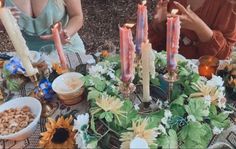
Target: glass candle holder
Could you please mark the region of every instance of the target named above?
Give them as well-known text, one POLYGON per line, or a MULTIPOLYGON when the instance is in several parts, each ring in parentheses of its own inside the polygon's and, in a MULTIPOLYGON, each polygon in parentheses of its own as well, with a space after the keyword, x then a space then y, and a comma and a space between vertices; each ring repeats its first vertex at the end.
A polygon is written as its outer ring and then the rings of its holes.
POLYGON ((213 74, 216 74, 217 69, 219 65, 219 61, 216 57, 207 55, 205 56, 203 56, 199 58, 199 68, 198 66, 199 75, 202 76, 206 77, 207 79, 211 79, 213 74))

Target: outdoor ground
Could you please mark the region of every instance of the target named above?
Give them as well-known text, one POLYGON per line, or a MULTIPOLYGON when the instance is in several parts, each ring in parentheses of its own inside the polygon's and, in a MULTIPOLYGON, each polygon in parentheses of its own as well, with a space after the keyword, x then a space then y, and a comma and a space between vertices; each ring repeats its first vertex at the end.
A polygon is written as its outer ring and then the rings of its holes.
MULTIPOLYGON (((107 45, 112 46, 118 49, 119 45, 119 35, 118 24, 122 25, 127 22, 136 22, 136 18, 137 4, 140 0, 81 0, 83 9, 84 17, 84 24, 82 28, 79 32, 81 37, 84 42, 86 49, 89 53, 98 50, 107 46, 107 45)), ((6 33, 0 33, 0 51, 9 49, 13 49, 11 43, 7 37, 6 33)), ((154 8, 156 0, 148 0, 149 15, 151 19, 151 12, 154 8)), ((135 27, 133 30, 133 35, 135 38, 135 27)))

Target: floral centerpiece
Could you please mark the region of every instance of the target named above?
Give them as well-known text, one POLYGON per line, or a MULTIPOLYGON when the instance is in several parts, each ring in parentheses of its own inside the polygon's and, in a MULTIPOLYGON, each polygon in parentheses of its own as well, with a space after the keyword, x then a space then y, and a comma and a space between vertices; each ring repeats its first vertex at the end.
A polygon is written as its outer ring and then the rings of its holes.
MULTIPOLYGON (((186 60, 178 62, 178 72, 179 80, 175 82, 170 104, 165 104, 164 101, 158 110, 151 112, 147 115, 139 114, 139 108, 129 99, 124 99, 119 90, 120 78, 120 62, 118 56, 112 56, 104 59, 100 62, 90 68, 88 74, 83 78, 88 94, 87 98, 90 103, 90 133, 95 136, 102 147, 110 147, 125 148, 137 145, 139 139, 151 148, 155 148, 159 146, 165 148, 206 148, 213 136, 218 134, 223 130, 229 126, 230 122, 228 117, 230 112, 226 110, 226 105, 224 82, 221 77, 213 76, 211 80, 201 77, 197 73, 192 70, 194 66, 190 61, 186 60)), ((155 53, 157 67, 156 72, 161 72, 166 65, 160 58, 166 59, 164 52, 160 53, 155 53), (158 70, 159 66, 162 70, 158 70)), ((155 86, 161 86, 162 84, 158 73, 155 78, 151 80, 151 84, 155 86)), ((137 84, 141 82, 139 74, 135 75, 134 83, 137 84)))

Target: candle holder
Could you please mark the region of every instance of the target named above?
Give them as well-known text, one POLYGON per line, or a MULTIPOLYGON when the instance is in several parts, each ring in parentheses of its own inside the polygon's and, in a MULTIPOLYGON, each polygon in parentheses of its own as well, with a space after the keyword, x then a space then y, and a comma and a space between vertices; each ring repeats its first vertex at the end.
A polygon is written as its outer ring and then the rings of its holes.
POLYGON ((146 102, 143 102, 143 86, 142 84, 138 84, 137 86, 136 84, 136 89, 133 96, 132 95, 132 99, 131 99, 134 105, 137 105, 139 109, 138 112, 139 114, 144 115, 148 115, 153 112, 155 112, 161 109, 166 105, 164 104, 167 99, 167 95, 160 87, 156 86, 150 85, 150 101, 146 102))
POLYGON ((122 94, 124 98, 129 98, 131 94, 135 91, 136 87, 135 86, 132 82, 122 82, 119 87, 119 89, 122 94))
POLYGON ((216 74, 217 69, 219 65, 219 61, 216 57, 207 55, 205 56, 203 56, 199 58, 199 68, 198 66, 199 75, 202 76, 207 77, 205 78, 210 79, 212 78, 212 74, 216 74))
POLYGON ((164 80, 166 80, 168 83, 168 98, 167 99, 170 104, 171 101, 171 97, 173 89, 173 85, 175 81, 176 82, 178 80, 178 76, 176 72, 172 70, 169 70, 168 73, 167 73, 163 76, 164 80))
POLYGON ((29 77, 31 81, 32 83, 33 81, 34 87, 34 88, 31 94, 37 99, 41 102, 42 106, 42 112, 41 116, 43 117, 47 117, 51 116, 54 111, 53 109, 53 105, 52 105, 43 98, 44 96, 44 94, 42 90, 39 86, 39 84, 38 80, 37 75, 34 75, 29 77), (36 89, 39 92, 35 92, 36 89))

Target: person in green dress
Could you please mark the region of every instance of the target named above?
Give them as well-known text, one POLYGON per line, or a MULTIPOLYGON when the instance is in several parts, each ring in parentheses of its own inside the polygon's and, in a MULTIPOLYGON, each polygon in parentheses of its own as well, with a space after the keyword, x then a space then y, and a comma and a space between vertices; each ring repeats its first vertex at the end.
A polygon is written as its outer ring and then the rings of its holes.
MULTIPOLYGON (((77 32, 82 27, 83 23, 83 15, 82 8, 80 0, 5 0, 5 7, 9 7, 11 11, 16 18, 23 35, 30 50, 39 51, 43 47, 49 45, 53 45, 53 42, 51 32, 51 26, 60 21, 62 25, 60 33, 61 40, 63 45, 63 49, 66 50, 76 52, 85 52, 84 44, 77 32)), ((2 26, 0 21, 0 27, 2 26)))

